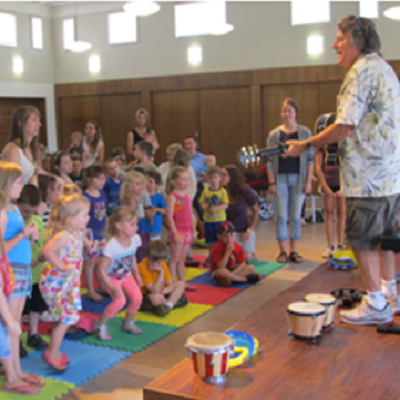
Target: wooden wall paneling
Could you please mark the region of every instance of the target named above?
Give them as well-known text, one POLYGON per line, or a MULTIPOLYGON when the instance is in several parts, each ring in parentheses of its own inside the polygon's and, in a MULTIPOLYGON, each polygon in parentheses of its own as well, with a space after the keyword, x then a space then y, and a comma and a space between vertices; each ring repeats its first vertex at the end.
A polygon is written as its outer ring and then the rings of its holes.
POLYGON ((19 106, 24 105, 30 105, 38 108, 41 114, 41 120, 42 126, 40 130, 39 138, 39 142, 47 145, 48 142, 47 137, 47 129, 45 107, 45 98, 24 98, 4 97, 0 97, 0 153, 8 141, 11 128, 12 114, 14 109, 19 106))
POLYGON ((99 123, 101 124, 105 146, 105 157, 110 157, 114 147, 121 147, 126 148, 127 133, 133 129, 135 125, 135 113, 138 108, 142 107, 142 97, 140 93, 136 93, 134 94, 121 94, 102 96, 100 101, 101 115, 99 123))
POLYGON ((239 149, 243 146, 248 144, 252 140, 251 129, 252 125, 251 120, 251 92, 250 87, 240 87, 236 88, 201 90, 201 124, 202 150, 211 150, 216 156, 218 165, 221 166, 228 164, 238 164, 236 155, 239 149))
MULTIPOLYGON (((183 144, 184 137, 188 135, 194 135, 200 131, 200 119, 199 112, 200 108, 199 95, 199 91, 192 91, 166 91, 152 93, 152 126, 156 132, 160 147, 156 154, 156 163, 157 165, 166 160, 165 150, 168 145, 176 142, 183 144)), ((199 145, 201 146, 202 139, 200 134, 199 145)))
MULTIPOLYGON (((101 127, 101 97, 97 96, 85 96, 81 97, 68 97, 60 98, 59 105, 59 119, 60 121, 59 126, 60 128, 58 134, 59 136, 58 141, 60 149, 65 149, 69 146, 71 133, 77 130, 84 133, 85 124, 90 120, 95 120, 99 122, 101 127)), ((110 111, 114 114, 115 110, 110 111)))
POLYGON ((260 85, 252 85, 250 89, 251 100, 250 104, 251 116, 251 132, 248 134, 251 138, 251 143, 256 144, 260 147, 262 144, 262 139, 263 135, 262 134, 263 130, 262 129, 261 106, 261 89, 260 85))
POLYGON ((319 86, 319 113, 321 114, 331 112, 336 112, 337 102, 337 97, 342 81, 336 81, 338 82, 320 83, 319 86))
POLYGON ((319 84, 291 84, 289 85, 268 85, 262 87, 262 105, 264 133, 264 139, 263 143, 265 144, 269 133, 272 129, 281 124, 280 110, 283 100, 287 97, 291 97, 295 99, 299 107, 299 115, 298 122, 309 127, 312 131, 315 121, 319 114, 319 84))

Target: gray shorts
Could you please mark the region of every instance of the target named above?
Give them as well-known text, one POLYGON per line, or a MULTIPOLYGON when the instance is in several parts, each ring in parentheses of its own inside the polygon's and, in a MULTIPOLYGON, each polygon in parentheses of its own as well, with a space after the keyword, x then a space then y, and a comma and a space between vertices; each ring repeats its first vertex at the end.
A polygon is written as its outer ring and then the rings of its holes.
POLYGON ((397 219, 397 214, 400 208, 400 193, 389 197, 351 198, 346 199, 347 216, 346 223, 346 244, 352 247, 365 250, 376 250, 379 243, 380 238, 382 234, 393 231, 396 225, 397 219))
POLYGON ((238 233, 237 232, 235 241, 242 247, 244 252, 249 252, 255 254, 256 242, 256 236, 254 232, 253 231, 250 235, 249 239, 246 241, 241 241, 240 238, 240 233, 238 233))

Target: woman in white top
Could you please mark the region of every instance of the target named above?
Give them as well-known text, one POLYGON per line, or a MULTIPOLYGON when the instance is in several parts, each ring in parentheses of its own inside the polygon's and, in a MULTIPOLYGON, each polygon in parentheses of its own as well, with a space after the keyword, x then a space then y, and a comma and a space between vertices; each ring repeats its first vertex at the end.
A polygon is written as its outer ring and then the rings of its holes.
POLYGON ((84 150, 83 161, 83 167, 87 168, 93 165, 102 165, 104 160, 104 143, 102 139, 102 131, 97 121, 91 120, 87 122, 84 130, 85 134, 82 145, 84 150))
POLYGON ((22 169, 22 179, 24 184, 31 183, 37 185, 37 177, 34 173, 41 173, 45 172, 41 168, 39 141, 39 132, 42 125, 40 121, 41 117, 40 111, 36 107, 30 106, 20 106, 13 110, 11 130, 9 138, 9 142, 2 151, 2 160, 17 163, 22 169))
POLYGON ((166 151, 167 161, 159 165, 158 169, 161 175, 162 179, 162 184, 161 186, 163 193, 166 193, 166 184, 169 173, 172 167, 171 167, 173 159, 175 154, 178 149, 182 149, 182 145, 179 143, 173 143, 167 146, 166 151))

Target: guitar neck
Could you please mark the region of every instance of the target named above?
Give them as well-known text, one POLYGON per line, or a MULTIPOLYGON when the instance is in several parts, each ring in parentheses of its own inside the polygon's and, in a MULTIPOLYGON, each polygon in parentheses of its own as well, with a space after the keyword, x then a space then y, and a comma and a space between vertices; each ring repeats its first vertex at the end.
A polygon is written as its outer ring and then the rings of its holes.
POLYGON ((259 157, 263 157, 275 155, 283 154, 288 147, 288 146, 284 145, 286 146, 279 146, 268 148, 262 149, 258 149, 258 155, 259 157))

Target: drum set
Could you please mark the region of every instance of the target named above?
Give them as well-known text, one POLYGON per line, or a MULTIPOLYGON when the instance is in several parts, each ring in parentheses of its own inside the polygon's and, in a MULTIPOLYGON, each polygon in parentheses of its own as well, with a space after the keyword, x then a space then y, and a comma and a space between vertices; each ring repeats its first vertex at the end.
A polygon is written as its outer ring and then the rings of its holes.
POLYGON ((287 316, 289 337, 294 338, 311 340, 313 342, 320 338, 323 332, 327 332, 334 326, 334 317, 337 306, 337 300, 332 294, 313 293, 305 296, 304 301, 291 303, 287 309, 287 316))

